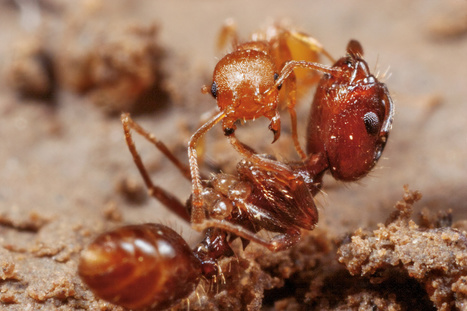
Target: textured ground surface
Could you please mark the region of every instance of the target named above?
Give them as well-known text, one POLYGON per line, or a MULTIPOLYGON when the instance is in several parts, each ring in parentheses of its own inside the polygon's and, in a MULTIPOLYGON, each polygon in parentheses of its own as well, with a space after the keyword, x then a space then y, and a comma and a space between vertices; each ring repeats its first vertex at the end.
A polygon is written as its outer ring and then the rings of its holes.
MULTIPOLYGON (((82 248, 96 233, 122 224, 152 221, 172 225, 193 243, 198 236, 154 201, 145 199, 141 182, 124 143, 120 122, 112 113, 121 110, 150 111, 136 119, 163 140, 181 157, 185 157, 187 139, 198 125, 201 114, 216 105, 211 97, 200 93, 200 87, 210 82, 212 69, 221 54, 214 49, 217 32, 226 18, 232 17, 238 22, 240 35, 244 37, 271 21, 284 18, 319 40, 335 58, 341 56, 349 39, 358 39, 364 47, 368 63, 383 75, 396 104, 396 114, 392 132, 382 160, 371 176, 356 184, 344 184, 325 179, 325 194, 318 197, 321 219, 317 230, 290 252, 264 256, 264 250, 253 246, 226 276, 228 285, 221 285, 215 298, 202 294, 190 304, 192 308, 233 309, 248 305, 253 309, 298 310, 306 308, 343 310, 349 308, 402 310, 431 307, 430 297, 440 307, 465 309, 465 259, 458 272, 448 283, 441 268, 418 267, 410 274, 410 261, 419 262, 418 253, 407 259, 406 253, 391 253, 383 264, 380 254, 389 247, 373 241, 374 236, 392 230, 398 221, 404 237, 384 236, 393 244, 420 233, 421 228, 427 228, 426 239, 444 239, 434 233, 443 231, 446 245, 465 258, 465 247, 455 246, 453 229, 433 229, 449 226, 450 222, 431 215, 450 210, 460 241, 465 238, 467 167, 467 92, 465 75, 467 44, 467 6, 465 1, 348 1, 330 5, 328 1, 291 1, 286 5, 279 1, 111 1, 113 2, 40 0, 40 13, 29 5, 20 7, 13 1, 2 0, 0 4, 0 255, 0 310, 33 310, 118 309, 93 298, 76 275, 77 257, 82 248), (404 183, 422 193, 422 199, 414 205, 412 219, 418 222, 420 210, 426 209, 420 229, 402 218, 378 228, 377 223, 384 223, 403 193, 404 183), (375 259, 373 265, 347 261, 356 254, 375 259), (347 241, 340 254, 353 276, 337 260, 337 241, 347 241), (430 283, 434 275, 445 281, 437 290, 430 283), (283 285, 287 289, 266 291, 263 308, 262 290, 283 285), (132 104, 140 94, 144 98, 137 107, 132 104), (408 288, 417 294, 405 295, 410 292, 393 288, 408 288), (451 293, 441 290, 452 283, 451 293), (361 255, 363 245, 369 248, 361 255), (47 70, 52 65, 54 75, 47 70)), ((189 197, 189 184, 149 145, 137 140, 139 150, 154 174, 154 178, 183 199, 189 197)), ((260 120, 238 132, 239 137, 259 150, 290 158, 294 155, 286 121, 282 138, 273 147, 266 122, 260 120)), ((227 171, 236 165, 235 155, 217 127, 208 137, 208 156, 227 171)), ((298 109, 303 134, 309 100, 305 100, 298 109)), ((414 248, 431 246, 411 240, 414 248)))

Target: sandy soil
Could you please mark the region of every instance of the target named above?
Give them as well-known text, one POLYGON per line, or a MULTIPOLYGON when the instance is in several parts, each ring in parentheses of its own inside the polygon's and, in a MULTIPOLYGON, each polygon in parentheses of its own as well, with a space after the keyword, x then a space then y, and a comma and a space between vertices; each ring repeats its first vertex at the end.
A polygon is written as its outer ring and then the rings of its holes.
MULTIPOLYGON (((465 78, 467 43, 467 6, 465 1, 348 1, 330 5, 328 1, 237 1, 233 2, 203 1, 80 1, 40 0, 39 11, 26 1, 4 1, 0 2, 0 111, 3 119, 0 125, 0 310, 107 310, 120 309, 94 298, 77 277, 76 270, 79 251, 98 233, 118 225, 151 221, 169 224, 194 243, 199 236, 155 201, 145 197, 142 183, 125 145, 117 112, 124 110, 139 112, 138 121, 165 142, 184 160, 187 139, 199 124, 200 116, 216 105, 211 96, 200 94, 200 86, 208 83, 216 60, 223 54, 215 50, 215 40, 220 27, 226 18, 233 16, 243 37, 274 20, 285 19, 318 39, 332 55, 341 56, 349 39, 356 38, 362 43, 368 63, 378 71, 388 86, 396 105, 396 117, 384 157, 371 175, 358 183, 342 184, 325 177, 325 194, 318 197, 321 218, 317 230, 290 252, 272 256, 270 261, 264 262, 264 249, 252 248, 246 258, 254 263, 246 276, 260 278, 264 281, 250 302, 250 309, 299 310, 303 308, 356 309, 411 309, 431 307, 436 300, 424 283, 401 267, 396 272, 383 264, 383 270, 414 286, 419 286, 420 304, 414 304, 403 291, 387 294, 389 285, 372 287, 366 275, 353 266, 348 271, 360 276, 350 276, 336 258, 338 243, 356 231, 354 239, 364 239, 359 228, 374 230, 389 217, 396 202, 402 197, 404 183, 421 192, 423 198, 414 205, 412 218, 418 220, 421 209, 425 215, 451 210, 448 222, 438 225, 442 227, 454 223, 460 235, 465 237, 467 169, 467 91, 465 78), (350 294, 344 288, 336 295, 332 281, 361 290, 350 294), (291 257, 314 263, 296 267, 291 257), (295 290, 275 292, 285 284, 295 290), (320 259, 309 255, 308 251, 320 254, 320 259)), ((188 198, 190 185, 147 143, 137 139, 138 148, 157 181, 182 198, 188 198)), ((238 131, 240 138, 259 149, 288 159, 294 155, 287 123, 281 140, 272 146, 266 121, 260 120, 238 131)), ((227 171, 235 166, 236 157, 218 127, 210 133, 207 142, 209 159, 227 171)), ((458 301, 465 296, 465 261, 453 287, 455 294, 443 296, 436 308, 467 308, 458 301)), ((220 308, 209 293, 198 300, 199 308, 220 308)), ((310 99, 306 98, 298 109, 303 133, 310 99)), ((245 308, 247 304, 232 303, 230 309, 245 308)), ((465 249, 459 248, 460 256, 465 256, 465 249)))

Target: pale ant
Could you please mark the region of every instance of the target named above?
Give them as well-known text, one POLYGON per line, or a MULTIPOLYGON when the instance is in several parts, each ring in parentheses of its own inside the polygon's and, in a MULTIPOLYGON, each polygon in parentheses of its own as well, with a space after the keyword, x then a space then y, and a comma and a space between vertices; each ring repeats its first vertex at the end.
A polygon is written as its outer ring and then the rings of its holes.
POLYGON ((211 93, 217 102, 218 109, 213 112, 213 116, 192 135, 188 144, 188 155, 191 172, 193 201, 192 223, 201 223, 205 219, 203 211, 203 202, 201 198, 202 187, 198 164, 197 146, 204 135, 216 124, 222 121, 224 135, 228 136, 233 147, 244 157, 250 157, 251 151, 235 138, 236 123, 238 120, 245 121, 265 117, 270 120, 269 128, 274 134, 273 143, 280 137, 281 127, 279 108, 285 105, 291 117, 292 139, 296 150, 301 159, 305 160, 307 156, 300 146, 297 131, 297 118, 295 109, 296 99, 296 80, 294 69, 305 69, 325 73, 336 74, 338 70, 317 63, 321 54, 332 60, 330 56, 317 40, 300 32, 279 26, 271 26, 263 32, 259 32, 252 35, 252 40, 239 44, 233 24, 227 24, 223 29, 220 36, 221 46, 229 37, 233 37, 233 47, 234 51, 224 56, 216 65, 213 74, 213 81, 211 85, 202 87, 202 93, 211 93), (280 89, 284 95, 280 96, 280 89))
MULTIPOLYGON (((333 176, 340 180, 356 180, 366 175, 378 161, 385 146, 391 126, 394 108, 386 86, 378 81, 368 70, 368 66, 363 59, 363 49, 357 41, 351 40, 347 47, 347 55, 335 62, 333 71, 324 75, 320 81, 311 109, 307 134, 307 158, 285 164, 268 156, 255 154, 247 145, 239 144, 250 154, 238 163, 236 174, 217 173, 208 180, 202 178, 200 198, 206 203, 202 211, 204 220, 201 224, 191 222, 194 228, 204 230, 204 238, 192 251, 176 231, 159 224, 145 224, 124 227, 102 234, 82 252, 79 267, 79 273, 82 279, 96 295, 110 302, 132 309, 148 308, 161 309, 175 306, 194 291, 201 277, 212 278, 218 273, 217 263, 220 258, 235 255, 229 244, 239 236, 245 247, 250 241, 264 246, 272 251, 284 250, 296 244, 300 239, 302 229, 312 230, 319 219, 314 197, 322 187, 322 176, 329 168, 333 176), (269 239, 263 238, 258 232, 263 229, 278 234, 269 239)), ((133 142, 131 130, 135 131, 152 143, 175 165, 186 179, 190 180, 189 168, 175 157, 162 143, 132 120, 128 114, 122 114, 122 121, 127 145, 151 195, 189 223, 193 211, 193 194, 185 205, 151 181, 133 142)))

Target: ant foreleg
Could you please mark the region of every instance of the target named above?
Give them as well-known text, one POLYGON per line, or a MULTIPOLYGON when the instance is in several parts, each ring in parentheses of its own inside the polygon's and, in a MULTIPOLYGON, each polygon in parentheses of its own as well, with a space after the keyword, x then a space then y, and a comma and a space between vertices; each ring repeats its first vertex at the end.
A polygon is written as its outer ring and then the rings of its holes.
POLYGON ((201 197, 201 193, 203 188, 198 163, 197 151, 196 148, 200 140, 205 134, 208 131, 216 124, 222 120, 225 116, 225 112, 222 111, 218 113, 207 122, 198 129, 191 137, 188 143, 188 156, 191 175, 192 185, 192 210, 191 221, 193 224, 200 223, 205 219, 205 211, 203 207, 203 201, 201 197))
POLYGON ((256 151, 247 145, 239 141, 237 137, 236 138, 235 133, 230 134, 228 137, 231 144, 237 152, 247 158, 250 158, 257 154, 256 151))
MULTIPOLYGON (((271 169, 271 163, 275 163, 279 163, 275 161, 271 162, 271 160, 264 157, 264 155, 258 154, 254 149, 247 145, 239 141, 233 132, 229 137, 230 142, 233 147, 234 145, 234 149, 241 154, 250 161, 251 161, 261 166, 270 168, 271 169)), ((279 166, 274 166, 274 170, 279 170, 279 166)))
POLYGON ((298 138, 297 121, 297 117, 295 108, 296 100, 296 84, 294 79, 293 81, 289 82, 293 84, 292 90, 289 91, 288 97, 287 108, 289 112, 291 120, 292 136, 293 143, 296 150, 301 159, 301 160, 305 160, 307 156, 306 155, 306 154, 301 147, 298 138))
POLYGON ((301 147, 298 138, 297 123, 297 119, 296 112, 294 107, 290 107, 288 108, 291 119, 292 135, 292 139, 296 150, 301 159, 301 160, 305 160, 307 157, 305 153, 301 147))
POLYGON ((230 223, 230 222, 223 220, 210 219, 202 222, 202 223, 193 225, 193 229, 200 231, 213 227, 221 229, 236 235, 237 236, 253 242, 263 246, 274 252, 285 250, 296 244, 300 241, 301 235, 300 229, 294 228, 290 228, 287 232, 281 233, 268 240, 261 237, 256 233, 250 231, 239 225, 230 223))
POLYGON ((279 170, 281 166, 277 165, 277 161, 271 162, 271 160, 266 158, 262 155, 258 154, 254 149, 247 145, 239 141, 234 132, 229 137, 230 142, 234 149, 250 161, 251 161, 263 167, 266 167, 270 169, 274 168, 274 170, 279 170), (276 166, 272 167, 272 163, 276 163, 276 166))
POLYGON ((165 206, 187 222, 190 222, 190 216, 185 205, 181 203, 178 199, 160 187, 153 184, 153 183, 137 151, 131 134, 131 129, 133 129, 149 141, 153 143, 171 162, 175 164, 185 177, 189 179, 189 169, 175 157, 162 142, 158 140, 151 134, 147 132, 131 119, 130 114, 122 114, 121 119, 123 126, 126 142, 134 161, 147 187, 149 195, 160 201, 165 206))
POLYGON ((293 71, 296 68, 304 68, 318 71, 323 73, 334 74, 342 72, 341 69, 331 67, 317 63, 310 62, 304 61, 297 61, 293 60, 285 63, 278 78, 277 78, 273 87, 265 92, 266 93, 271 92, 273 88, 277 88, 280 87, 293 71))
MULTIPOLYGON (((291 118, 292 138, 296 151, 302 160, 306 159, 306 154, 301 147, 298 137, 297 123, 297 119, 295 107, 296 101, 296 85, 295 78, 292 71, 296 68, 304 68, 325 73, 334 73, 340 71, 321 64, 304 61, 296 61, 292 60, 285 63, 280 74, 275 83, 274 88, 280 88, 284 84, 288 93, 287 103, 287 107, 291 118), (288 81, 285 80, 290 77, 288 81)), ((273 127, 273 118, 270 127, 270 129, 275 133, 274 142, 278 137, 280 132, 276 132, 273 127)), ((270 92, 273 89, 269 89, 266 93, 270 92)))

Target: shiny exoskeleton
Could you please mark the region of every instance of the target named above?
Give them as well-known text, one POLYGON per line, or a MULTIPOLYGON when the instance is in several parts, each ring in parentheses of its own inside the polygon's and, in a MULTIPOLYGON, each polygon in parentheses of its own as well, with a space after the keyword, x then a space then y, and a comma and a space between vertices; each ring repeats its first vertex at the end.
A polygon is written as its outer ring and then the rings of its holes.
POLYGON ((110 232, 100 235, 87 249, 82 252, 79 268, 79 273, 81 277, 97 296, 116 304, 132 309, 136 309, 150 306, 157 309, 164 309, 189 295, 195 288, 201 275, 201 265, 182 237, 169 228, 159 224, 146 224, 122 227, 110 232))
MULTIPOLYGON (((203 222, 191 224, 195 229, 204 230, 204 238, 192 251, 177 233, 163 225, 149 224, 125 227, 101 235, 84 251, 80 262, 79 273, 84 282, 100 297, 117 304, 130 308, 163 308, 174 306, 191 293, 198 283, 201 276, 209 278, 217 274, 217 262, 220 258, 234 255, 229 243, 240 237, 245 247, 250 241, 262 245, 273 251, 285 250, 300 241, 301 229, 312 230, 318 220, 318 213, 313 198, 321 188, 323 174, 329 169, 336 179, 347 181, 356 180, 366 175, 378 161, 387 141, 392 122, 394 108, 386 86, 378 81, 369 71, 366 63, 363 59, 363 49, 357 41, 351 40, 347 47, 347 55, 334 63, 332 71, 321 78, 311 109, 307 134, 307 156, 304 160, 285 163, 268 156, 255 154, 249 147, 237 142, 247 155, 238 163, 236 174, 219 173, 208 179, 202 178, 200 197, 204 201, 203 222), (277 234, 270 239, 266 239, 256 233, 263 229, 277 234), (137 286, 144 288, 144 293, 131 294, 137 286), (171 294, 165 294, 169 289, 171 294)), ((122 120, 127 144, 135 162, 148 188, 149 193, 182 218, 189 222, 193 208, 193 196, 185 205, 157 185, 153 184, 136 150, 130 132, 134 130, 151 142, 190 180, 190 169, 176 158, 162 143, 132 120, 128 114, 122 114, 122 120)))
POLYGON ((325 153, 329 161, 329 167, 332 174, 336 179, 350 181, 358 179, 369 171, 380 157, 387 140, 392 123, 394 108, 386 85, 378 81, 375 76, 370 73, 368 65, 363 59, 363 49, 358 41, 352 40, 348 43, 347 51, 348 55, 338 60, 334 67, 342 69, 339 75, 324 74, 316 91, 307 130, 307 154, 314 154, 325 153))

